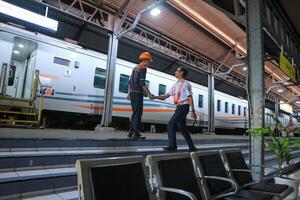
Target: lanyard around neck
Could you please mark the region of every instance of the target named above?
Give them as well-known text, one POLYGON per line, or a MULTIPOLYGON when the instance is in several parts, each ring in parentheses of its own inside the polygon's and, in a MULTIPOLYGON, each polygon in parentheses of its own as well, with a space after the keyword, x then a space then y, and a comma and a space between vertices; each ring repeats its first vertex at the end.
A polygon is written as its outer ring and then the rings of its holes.
POLYGON ((176 105, 180 104, 180 98, 182 91, 183 86, 185 82, 185 80, 182 80, 182 81, 178 89, 178 91, 176 94, 176 88, 177 84, 175 84, 174 88, 173 86, 174 100, 174 104, 176 105))

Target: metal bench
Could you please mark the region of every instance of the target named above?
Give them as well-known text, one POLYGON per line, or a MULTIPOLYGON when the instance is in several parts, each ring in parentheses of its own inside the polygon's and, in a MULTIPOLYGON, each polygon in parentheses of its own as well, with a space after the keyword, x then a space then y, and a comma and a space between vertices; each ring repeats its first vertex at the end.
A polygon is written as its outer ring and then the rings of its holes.
POLYGON ((205 198, 207 200, 218 199, 223 198, 221 199, 236 200, 269 200, 276 199, 275 195, 263 194, 255 191, 251 191, 246 189, 239 189, 237 184, 234 180, 230 179, 226 169, 223 163, 220 153, 217 151, 212 151, 208 152, 198 152, 190 153, 195 167, 195 171, 202 187, 204 192, 205 198))
POLYGON ((254 182, 253 177, 252 179, 251 171, 246 163, 246 162, 242 153, 240 150, 221 150, 221 155, 225 165, 226 165, 229 171, 229 176, 234 180, 235 180, 238 185, 238 187, 244 189, 251 190, 267 194, 274 195, 278 196, 281 199, 283 199, 293 192, 293 188, 286 186, 288 185, 276 184, 269 181, 271 180, 265 181, 267 180, 263 180, 259 182, 254 182))

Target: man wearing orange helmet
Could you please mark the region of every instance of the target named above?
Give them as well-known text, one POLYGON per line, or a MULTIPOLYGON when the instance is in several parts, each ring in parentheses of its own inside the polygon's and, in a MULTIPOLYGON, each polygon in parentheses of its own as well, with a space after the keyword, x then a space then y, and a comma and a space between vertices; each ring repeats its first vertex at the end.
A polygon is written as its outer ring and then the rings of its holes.
POLYGON ((153 61, 151 54, 148 52, 144 52, 140 55, 139 60, 140 58, 140 64, 133 69, 132 72, 129 83, 128 91, 128 95, 127 98, 131 101, 131 105, 133 112, 131 118, 130 128, 129 131, 128 136, 129 138, 138 139, 145 139, 145 137, 141 136, 140 133, 140 129, 141 119, 143 111, 143 91, 146 92, 149 98, 152 99, 153 97, 145 83, 147 70, 147 66, 149 68, 153 61))

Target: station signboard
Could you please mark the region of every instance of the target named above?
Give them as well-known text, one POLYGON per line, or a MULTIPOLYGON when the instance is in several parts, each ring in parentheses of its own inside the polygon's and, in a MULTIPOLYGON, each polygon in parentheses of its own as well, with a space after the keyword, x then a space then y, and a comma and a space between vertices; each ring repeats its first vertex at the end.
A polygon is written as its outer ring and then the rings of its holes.
POLYGON ((281 53, 280 54, 280 68, 291 80, 295 82, 297 81, 296 70, 290 61, 281 53))

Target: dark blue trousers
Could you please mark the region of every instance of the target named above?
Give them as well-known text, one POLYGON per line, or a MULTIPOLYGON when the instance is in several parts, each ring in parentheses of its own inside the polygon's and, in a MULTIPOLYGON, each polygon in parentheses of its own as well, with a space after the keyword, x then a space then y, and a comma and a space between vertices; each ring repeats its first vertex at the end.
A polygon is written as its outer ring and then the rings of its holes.
POLYGON ((190 135, 187 129, 186 122, 186 117, 189 112, 189 106, 188 104, 184 104, 184 105, 177 106, 174 114, 171 118, 168 123, 168 131, 169 147, 172 148, 177 148, 176 141, 176 131, 178 127, 180 131, 181 131, 181 133, 185 139, 190 149, 194 149, 195 147, 192 140, 190 135))
POLYGON ((141 118, 143 113, 143 93, 131 92, 130 94, 131 106, 133 111, 132 113, 130 127, 129 132, 131 133, 138 134, 140 131, 141 118))

